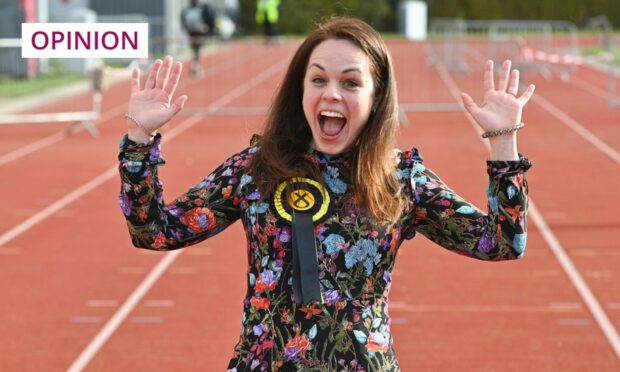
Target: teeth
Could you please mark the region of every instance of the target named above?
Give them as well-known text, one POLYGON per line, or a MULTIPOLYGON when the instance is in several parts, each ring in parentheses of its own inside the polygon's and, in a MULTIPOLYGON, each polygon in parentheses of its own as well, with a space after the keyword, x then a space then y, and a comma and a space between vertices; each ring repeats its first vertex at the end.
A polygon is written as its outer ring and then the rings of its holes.
POLYGON ((322 111, 321 114, 322 116, 331 117, 343 118, 345 117, 341 114, 337 112, 331 111, 322 111))

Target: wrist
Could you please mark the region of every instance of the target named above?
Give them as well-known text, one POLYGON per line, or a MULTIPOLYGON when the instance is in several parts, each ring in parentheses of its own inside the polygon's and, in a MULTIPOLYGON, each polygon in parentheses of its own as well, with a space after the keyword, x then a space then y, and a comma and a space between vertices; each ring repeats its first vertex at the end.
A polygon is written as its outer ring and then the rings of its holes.
POLYGON ((131 120, 127 119, 127 123, 128 127, 127 132, 128 138, 132 141, 138 143, 145 144, 151 141, 154 136, 148 134, 134 123, 131 120))
POLYGON ((515 132, 510 133, 502 135, 489 138, 489 152, 490 160, 496 160, 509 161, 518 160, 519 158, 517 146, 517 137, 515 132))

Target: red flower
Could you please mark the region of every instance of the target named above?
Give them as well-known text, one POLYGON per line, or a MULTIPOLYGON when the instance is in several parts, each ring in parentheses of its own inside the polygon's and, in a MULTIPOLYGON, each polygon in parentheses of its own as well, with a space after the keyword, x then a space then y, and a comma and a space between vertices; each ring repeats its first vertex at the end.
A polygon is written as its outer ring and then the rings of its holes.
POLYGON ((273 281, 273 282, 269 284, 263 283, 262 279, 260 277, 256 282, 255 286, 255 290, 257 293, 261 293, 267 291, 267 290, 272 291, 275 289, 278 283, 277 281, 273 281))
POLYGON ((165 246, 166 246, 166 240, 165 235, 161 232, 159 232, 155 238, 152 246, 156 249, 159 249, 165 246))
POLYGON ((321 313, 322 311, 319 309, 313 304, 310 305, 302 308, 301 307, 300 311, 306 313, 305 319, 310 319, 315 315, 317 315, 321 313))
POLYGON ((216 221, 214 216, 212 212, 207 208, 195 208, 190 210, 183 214, 180 218, 181 223, 191 228, 196 233, 207 231, 213 229, 216 225, 216 221))
POLYGON ((310 345, 310 341, 303 335, 298 335, 288 341, 286 345, 284 353, 287 360, 292 360, 296 359, 300 354, 304 354, 310 345))
POLYGON ((256 297, 252 297, 250 301, 251 305, 256 309, 261 310, 266 310, 269 308, 270 302, 268 299, 264 298, 256 297))

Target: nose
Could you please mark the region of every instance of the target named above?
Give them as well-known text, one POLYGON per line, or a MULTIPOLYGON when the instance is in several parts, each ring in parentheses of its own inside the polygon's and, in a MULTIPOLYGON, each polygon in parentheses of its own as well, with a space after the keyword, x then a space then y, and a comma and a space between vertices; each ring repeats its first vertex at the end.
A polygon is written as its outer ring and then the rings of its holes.
POLYGON ((322 98, 327 101, 338 101, 342 100, 342 96, 336 83, 331 82, 325 86, 325 89, 323 93, 322 98))

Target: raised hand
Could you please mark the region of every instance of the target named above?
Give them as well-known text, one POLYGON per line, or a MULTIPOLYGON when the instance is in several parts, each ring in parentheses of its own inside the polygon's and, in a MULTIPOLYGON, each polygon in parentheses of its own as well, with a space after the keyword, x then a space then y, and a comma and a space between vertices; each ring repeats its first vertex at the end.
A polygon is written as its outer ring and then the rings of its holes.
POLYGON ((166 56, 163 61, 158 59, 153 64, 142 89, 140 82, 140 71, 136 67, 132 72, 131 93, 127 112, 139 123, 145 128, 141 128, 131 120, 127 119, 129 137, 133 140, 144 141, 150 139, 149 133, 153 134, 183 108, 188 97, 184 95, 177 97, 171 105, 171 100, 178 84, 183 65, 179 62, 173 63, 172 56, 166 56))
MULTIPOLYGON (((519 71, 515 69, 511 70, 511 61, 507 60, 503 63, 497 87, 495 86, 494 75, 493 60, 488 60, 485 65, 484 76, 484 88, 485 92, 483 102, 479 107, 467 93, 461 93, 462 100, 466 109, 476 121, 483 131, 487 132, 509 128, 521 123, 522 110, 533 94, 535 89, 535 85, 529 85, 525 91, 518 97, 519 79, 519 71)), ((513 131, 509 136, 515 136, 513 131)))

